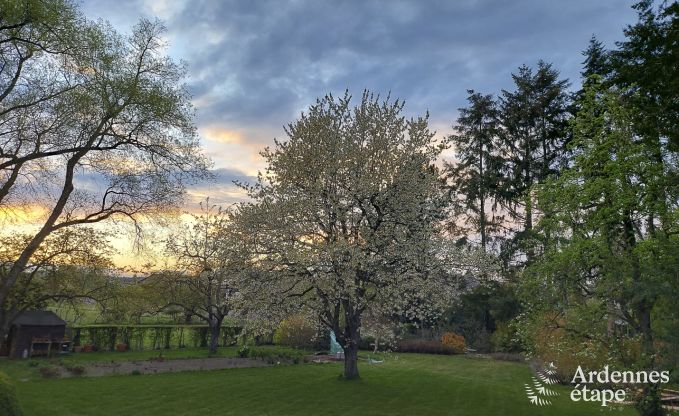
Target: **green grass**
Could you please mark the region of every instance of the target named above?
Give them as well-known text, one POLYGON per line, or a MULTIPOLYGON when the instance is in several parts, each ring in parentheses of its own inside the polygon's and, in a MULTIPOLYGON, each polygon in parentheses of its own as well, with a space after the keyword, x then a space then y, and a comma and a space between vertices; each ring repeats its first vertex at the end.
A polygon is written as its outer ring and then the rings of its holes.
MULTIPOLYGON (((17 381, 17 391, 26 415, 139 415, 199 415, 208 414, 231 415, 516 415, 600 415, 602 409, 597 405, 570 402, 566 387, 556 387, 561 393, 552 406, 538 407, 530 404, 525 396, 523 384, 530 381, 531 373, 525 364, 454 356, 432 356, 400 353, 398 361, 391 355, 383 364, 372 365, 362 362, 360 368, 362 379, 355 381, 340 381, 341 364, 313 364, 244 369, 93 378, 17 381)), ((630 408, 614 413, 623 415, 635 414, 630 408)))

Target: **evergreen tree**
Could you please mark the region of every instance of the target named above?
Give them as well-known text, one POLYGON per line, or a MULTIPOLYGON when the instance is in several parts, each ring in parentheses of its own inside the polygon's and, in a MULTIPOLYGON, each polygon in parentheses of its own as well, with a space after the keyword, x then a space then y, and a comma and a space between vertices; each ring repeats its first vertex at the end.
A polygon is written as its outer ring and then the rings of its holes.
POLYGON ((503 150, 505 182, 502 187, 502 199, 511 219, 519 226, 518 232, 505 251, 510 257, 525 256, 529 262, 534 255, 531 240, 535 217, 535 201, 533 190, 535 185, 544 181, 551 175, 557 174, 564 161, 564 150, 567 139, 567 124, 569 117, 570 96, 567 90, 569 84, 567 80, 560 80, 558 71, 552 68, 551 64, 539 60, 536 72, 524 65, 519 68, 518 74, 512 74, 516 89, 512 91, 502 90, 500 113, 502 129, 501 137, 503 150))
POLYGON ((456 153, 456 162, 446 164, 447 176, 451 183, 449 190, 454 200, 453 209, 457 212, 453 219, 466 218, 465 224, 472 224, 471 228, 462 226, 454 221, 450 228, 466 233, 472 232, 479 235, 481 247, 485 252, 491 233, 498 231, 502 218, 496 215, 500 177, 500 160, 498 156, 498 111, 497 104, 492 95, 484 95, 469 89, 468 107, 458 109, 460 113, 455 127, 456 133, 450 137, 456 153))
POLYGON ((584 82, 593 75, 598 75, 604 77, 610 72, 609 58, 609 54, 601 42, 593 35, 590 39, 587 49, 581 53, 585 58, 582 63, 583 67, 581 74, 584 82))
POLYGON ((667 140, 670 150, 679 152, 679 47, 679 2, 661 3, 656 12, 653 0, 645 0, 638 3, 633 7, 638 11, 638 22, 625 29, 625 40, 617 44, 618 50, 612 52, 611 57, 613 72, 613 83, 624 92, 627 97, 636 107, 634 123, 636 132, 651 141, 667 140))
POLYGON ((627 98, 614 88, 603 86, 595 75, 590 85, 586 86, 578 114, 573 123, 572 157, 568 167, 560 176, 545 183, 538 192, 540 209, 551 214, 541 219, 538 230, 547 241, 545 253, 527 269, 521 282, 524 304, 529 312, 523 315, 538 323, 541 316, 559 316, 555 329, 563 330, 581 349, 583 344, 601 359, 616 360, 626 367, 654 368, 658 350, 653 320, 658 318, 658 308, 677 296, 677 272, 679 253, 678 224, 676 216, 679 200, 676 190, 668 197, 669 207, 663 207, 647 197, 648 191, 657 188, 656 182, 663 179, 656 173, 660 168, 655 160, 649 157, 652 149, 648 142, 636 135, 633 128, 634 109, 627 106, 627 98), (645 218, 658 218, 663 210, 671 210, 675 216, 673 221, 658 224, 655 229, 648 227, 645 218), (633 345, 640 347, 641 355, 629 354, 633 345))

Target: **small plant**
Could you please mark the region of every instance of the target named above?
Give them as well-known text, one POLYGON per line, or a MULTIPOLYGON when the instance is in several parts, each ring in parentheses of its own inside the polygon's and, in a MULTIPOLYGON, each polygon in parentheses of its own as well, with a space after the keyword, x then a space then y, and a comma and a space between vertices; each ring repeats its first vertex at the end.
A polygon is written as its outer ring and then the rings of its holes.
POLYGON ((140 371, 135 369, 135 371, 134 369, 131 373, 131 375, 136 376, 141 375, 141 372, 140 371))
POLYGON ((246 344, 245 344, 238 348, 237 352, 239 357, 244 358, 250 356, 250 347, 246 344))
POLYGON ((60 376, 60 372, 58 367, 52 365, 48 365, 46 366, 40 367, 38 371, 43 378, 57 378, 60 376))
POLYGON ((302 315, 293 315, 282 321, 274 334, 273 342, 277 345, 281 345, 296 348, 302 348, 311 349, 314 345, 314 339, 317 333, 317 329, 302 315))
POLYGON ((28 367, 35 367, 39 366, 40 362, 36 360, 31 360, 27 362, 28 367))

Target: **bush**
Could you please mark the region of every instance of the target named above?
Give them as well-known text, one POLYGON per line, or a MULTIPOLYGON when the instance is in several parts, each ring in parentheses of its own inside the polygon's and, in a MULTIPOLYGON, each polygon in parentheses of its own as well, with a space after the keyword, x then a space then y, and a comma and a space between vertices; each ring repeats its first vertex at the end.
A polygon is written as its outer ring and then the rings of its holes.
POLYGON ((0 414, 8 416, 19 416, 23 415, 18 402, 14 386, 8 376, 1 372, 0 373, 0 414))
POLYGON ((305 317, 301 315, 294 315, 282 321, 279 326, 274 335, 274 344, 286 346, 295 348, 312 349, 314 345, 314 339, 317 333, 317 329, 307 321, 305 317))
POLYGON ((244 358, 248 357, 250 352, 250 347, 246 344, 245 344, 238 348, 237 353, 239 357, 244 358))
POLYGON ((72 375, 76 376, 80 376, 84 374, 85 372, 85 367, 82 365, 72 364, 74 365, 68 365, 65 367, 67 371, 69 371, 72 375))
POLYGON ((359 342, 359 349, 362 350, 370 350, 372 351, 374 349, 375 337, 371 336, 361 336, 361 338, 359 342))
POLYGON ((447 332, 442 335, 441 340, 441 344, 445 347, 450 349, 453 353, 458 354, 462 354, 465 352, 466 348, 465 338, 461 335, 451 332, 447 332))
POLYGON ((443 343, 437 340, 411 339, 398 341, 398 350, 401 352, 420 353, 431 354, 452 354, 454 353, 450 347, 443 345, 443 343))
POLYGON ((494 352, 498 352, 515 353, 521 351, 521 346, 516 332, 512 326, 504 322, 497 324, 495 332, 491 336, 491 341, 494 352))

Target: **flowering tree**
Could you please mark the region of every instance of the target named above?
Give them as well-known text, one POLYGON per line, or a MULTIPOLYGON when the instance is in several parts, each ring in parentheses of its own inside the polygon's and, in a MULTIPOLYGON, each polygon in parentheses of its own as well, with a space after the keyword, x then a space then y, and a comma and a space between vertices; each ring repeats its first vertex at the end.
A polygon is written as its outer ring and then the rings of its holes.
POLYGON ((436 256, 431 244, 444 214, 445 198, 439 170, 434 163, 446 145, 436 142, 425 117, 407 120, 402 114, 402 101, 383 100, 365 91, 356 107, 351 107, 348 93, 339 99, 329 95, 319 100, 286 129, 288 140, 262 152, 269 165, 254 185, 244 185, 254 202, 242 206, 240 223, 250 231, 249 239, 255 249, 256 257, 274 301, 293 300, 296 308, 306 308, 314 312, 325 326, 334 331, 345 352, 344 376, 348 379, 358 378, 357 355, 363 314, 372 305, 395 305, 407 309, 409 298, 427 299, 423 294, 436 295, 438 283, 444 281, 445 274, 435 272, 436 256))
POLYGON ((190 223, 182 225, 181 229, 168 238, 166 248, 167 254, 176 260, 176 271, 159 273, 156 277, 157 288, 164 294, 164 306, 172 305, 181 307, 185 312, 206 322, 210 329, 211 338, 209 347, 211 353, 216 352, 222 323, 225 318, 235 310, 242 310, 245 290, 243 282, 249 278, 248 260, 243 251, 243 241, 232 226, 232 212, 212 204, 208 200, 200 205, 203 212, 192 216, 190 223))

